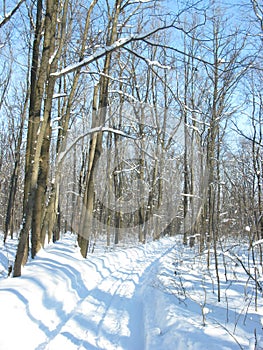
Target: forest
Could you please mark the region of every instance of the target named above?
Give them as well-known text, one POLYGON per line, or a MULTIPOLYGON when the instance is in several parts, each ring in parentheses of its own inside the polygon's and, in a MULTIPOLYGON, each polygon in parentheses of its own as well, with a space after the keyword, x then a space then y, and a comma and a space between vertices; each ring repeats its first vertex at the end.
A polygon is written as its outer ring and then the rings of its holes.
POLYGON ((206 249, 208 267, 212 256, 218 272, 218 250, 224 240, 231 238, 238 245, 245 240, 249 243, 254 269, 246 271, 261 293, 263 221, 262 182, 263 178, 262 147, 263 128, 262 61, 263 3, 259 0, 226 1, 220 0, 89 0, 34 0, 4 1, 0 5, 0 226, 5 242, 8 237, 20 237, 12 270, 13 277, 21 276, 21 267, 49 243, 58 241, 63 232, 77 233, 79 247, 83 257, 94 250, 97 240, 104 240, 107 246, 136 241, 142 243, 168 235, 182 234, 183 244, 198 245, 200 253, 206 249))

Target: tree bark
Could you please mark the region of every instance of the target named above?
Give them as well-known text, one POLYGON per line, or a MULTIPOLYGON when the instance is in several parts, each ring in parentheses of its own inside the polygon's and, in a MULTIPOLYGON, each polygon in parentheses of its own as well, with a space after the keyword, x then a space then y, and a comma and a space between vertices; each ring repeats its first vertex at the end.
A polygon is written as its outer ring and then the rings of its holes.
MULTIPOLYGON (((96 165, 102 153, 102 143, 103 137, 101 131, 92 135, 91 143, 89 153, 89 157, 88 170, 86 180, 86 186, 84 198, 83 211, 81 216, 81 220, 79 236, 79 242, 81 253, 85 258, 88 250, 90 234, 92 229, 92 224, 94 201, 94 173, 96 165)), ((98 92, 98 112, 93 114, 93 119, 92 124, 98 126, 104 125, 107 111, 108 99, 108 92, 110 80, 109 75, 111 63, 112 52, 108 52, 105 57, 103 72, 100 79, 98 92)), ((111 46, 115 41, 117 37, 117 30, 118 20, 120 13, 122 0, 116 0, 114 6, 113 12, 108 14, 109 21, 108 26, 107 41, 106 45, 111 46)), ((95 97, 97 94, 96 87, 94 94, 95 97)), ((94 96, 93 100, 97 101, 94 96)))
MULTIPOLYGON (((36 30, 33 48, 31 75, 31 86, 28 129, 27 140, 27 152, 25 170, 25 188, 24 201, 23 224, 20 234, 20 238, 14 266, 14 277, 21 276, 21 267, 26 263, 28 255, 28 246, 29 232, 31 228, 36 200, 38 179, 42 146, 48 124, 52 102, 52 98, 51 93, 55 83, 55 77, 48 77, 50 73, 50 59, 54 53, 54 44, 57 21, 57 9, 58 3, 54 0, 48 0, 46 6, 46 11, 44 23, 44 38, 43 42, 42 55, 40 55, 40 44, 42 24, 42 2, 39 0, 37 4, 36 30), (45 101, 44 114, 41 121, 41 111, 44 98, 45 89, 47 81, 49 83, 47 92, 49 92, 45 101)), ((37 237, 31 236, 32 244, 32 252, 34 255, 39 246, 40 235, 37 237)))

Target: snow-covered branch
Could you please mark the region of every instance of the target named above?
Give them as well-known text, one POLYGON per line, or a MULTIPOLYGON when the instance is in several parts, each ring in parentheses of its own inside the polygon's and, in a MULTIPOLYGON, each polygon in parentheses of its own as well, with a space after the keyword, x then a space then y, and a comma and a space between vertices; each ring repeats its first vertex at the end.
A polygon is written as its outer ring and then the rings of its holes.
POLYGON ((129 4, 144 3, 148 3, 153 1, 151 0, 132 0, 134 1, 130 1, 129 4))
POLYGON ((147 40, 145 39, 156 33, 170 28, 176 28, 174 23, 173 21, 171 24, 156 28, 146 33, 142 34, 132 35, 125 38, 121 38, 116 41, 113 45, 107 46, 98 50, 98 51, 79 62, 75 63, 72 64, 59 71, 52 73, 51 75, 58 77, 62 76, 66 74, 70 73, 96 61, 109 53, 113 52, 120 48, 124 47, 130 43, 136 41, 147 40))
POLYGON ((132 102, 137 102, 139 103, 140 101, 130 94, 124 92, 120 90, 110 90, 109 93, 116 93, 129 99, 130 100, 134 101, 132 102))
POLYGON ((116 50, 117 49, 122 47, 133 40, 133 39, 132 35, 131 37, 123 38, 116 41, 113 45, 107 46, 99 50, 95 53, 93 55, 89 56, 81 61, 70 65, 61 70, 51 74, 54 76, 59 77, 74 71, 95 61, 103 57, 108 53, 110 53, 116 50))
POLYGON ((172 68, 169 66, 163 65, 158 61, 154 60, 156 61, 152 61, 148 59, 146 59, 146 63, 147 62, 149 66, 154 66, 164 69, 169 70, 172 68))
POLYGON ((129 78, 122 78, 122 79, 114 77, 108 74, 103 73, 105 72, 98 71, 82 70, 81 73, 84 74, 97 75, 106 77, 113 81, 116 81, 123 84, 127 84, 127 85, 129 84, 128 79, 129 78))
POLYGON ((5 16, 0 22, 0 28, 6 24, 11 18, 19 8, 21 5, 25 0, 20 0, 14 8, 7 14, 5 16))
POLYGON ((101 127, 97 127, 90 129, 84 133, 80 135, 75 139, 72 142, 66 149, 66 150, 60 153, 58 157, 58 164, 62 162, 65 158, 69 151, 81 140, 87 136, 93 134, 97 132, 110 132, 128 138, 136 140, 137 139, 132 136, 127 134, 128 133, 123 132, 120 130, 108 127, 103 127, 99 126, 101 127))

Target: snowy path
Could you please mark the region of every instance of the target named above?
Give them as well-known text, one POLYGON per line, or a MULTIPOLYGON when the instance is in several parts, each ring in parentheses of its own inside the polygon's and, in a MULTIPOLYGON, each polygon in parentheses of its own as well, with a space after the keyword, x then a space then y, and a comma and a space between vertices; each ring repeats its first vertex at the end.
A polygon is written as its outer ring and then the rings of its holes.
MULTIPOLYGON (((145 287, 145 281, 150 278, 152 271, 158 262, 159 259, 164 253, 162 249, 158 254, 154 256, 150 254, 142 259, 132 259, 132 253, 128 263, 122 266, 105 278, 85 297, 74 311, 73 315, 55 333, 53 339, 48 340, 49 343, 47 349, 56 349, 60 348, 75 349, 76 345, 80 349, 124 349, 128 350, 139 349, 144 349, 144 341, 145 337, 144 330, 143 301, 143 290, 145 287), (72 334, 72 330, 78 330, 79 334, 72 334)), ((44 348, 40 346, 39 350, 44 348)))
MULTIPOLYGON (((152 271, 158 263, 159 259, 171 249, 171 242, 169 242, 169 246, 156 251, 154 256, 151 251, 147 255, 147 250, 141 249, 142 255, 137 257, 138 249, 132 249, 122 252, 125 258, 120 260, 126 263, 121 266, 116 265, 116 270, 112 272, 106 277, 94 288, 89 293, 78 305, 68 317, 57 328, 49 339, 38 347, 38 350, 45 349, 93 349, 123 349, 127 350, 140 349, 144 349, 144 342, 145 338, 144 329, 143 304, 143 290, 145 287, 145 281, 151 277, 152 271)), ((106 266, 101 266, 105 273, 106 266)))
MULTIPOLYGON (((19 348, 30 350, 184 350, 202 350, 206 348, 213 350, 263 350, 263 299, 258 297, 257 312, 254 307, 254 290, 253 281, 248 281, 243 268, 230 260, 228 262, 228 283, 224 282, 224 268, 221 272, 222 286, 222 301, 218 303, 214 287, 215 275, 207 270, 206 257, 199 255, 198 251, 183 245, 180 237, 163 239, 159 241, 126 249, 118 249, 107 253, 89 255, 87 259, 83 259, 75 243, 74 236, 66 235, 63 240, 42 250, 34 260, 29 262, 23 270, 22 277, 13 279, 1 276, 4 258, 0 262, 0 350, 15 350, 19 348)), ((0 246, 0 252, 15 252, 15 242, 11 242, 6 247, 0 246)))
MULTIPOLYGON (((145 348, 144 311, 144 290, 151 281, 152 275, 157 267, 159 259, 172 249, 174 241, 167 239, 161 244, 157 243, 105 254, 100 256, 91 255, 85 260, 80 258, 71 240, 60 242, 44 251, 26 267, 22 278, 10 280, 22 294, 13 291, 16 289, 4 288, 5 280, 0 289, 13 304, 15 293, 17 297, 16 303, 24 302, 25 310, 30 320, 38 326, 38 332, 43 331, 40 336, 35 335, 25 344, 25 348, 38 350, 47 349, 105 349, 109 350, 113 349, 138 350, 145 348), (38 300, 28 292, 36 285, 41 287, 38 300), (37 312, 38 307, 40 311, 45 307, 46 319, 38 319, 37 312), (65 293, 64 297, 59 293, 65 293)), ((0 345, 0 349, 15 349, 11 339, 11 343, 0 345)))

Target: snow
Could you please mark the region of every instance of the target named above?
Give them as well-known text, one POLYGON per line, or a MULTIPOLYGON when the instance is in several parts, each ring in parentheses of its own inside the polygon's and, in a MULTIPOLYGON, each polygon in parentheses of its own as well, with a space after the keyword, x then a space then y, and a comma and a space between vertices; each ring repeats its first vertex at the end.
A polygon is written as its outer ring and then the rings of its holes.
MULTIPOLYGON (((242 349, 263 349, 263 308, 262 295, 258 294, 257 311, 254 304, 255 292, 253 283, 239 264, 235 263, 225 254, 220 254, 220 258, 224 257, 227 268, 227 281, 223 278, 225 269, 220 270, 221 278, 221 303, 217 301, 216 280, 213 268, 207 269, 207 251, 200 255, 197 247, 191 248, 182 244, 182 237, 167 238, 130 248, 113 247, 111 251, 97 247, 94 254, 89 254, 86 259, 81 258, 75 235, 65 234, 59 242, 49 245, 24 267, 20 278, 7 278, 7 269, 14 257, 17 240, 8 239, 6 245, 0 244, 0 350, 14 350, 22 346, 26 349, 71 350, 75 349, 136 350, 165 350, 242 349)), ((241 258, 248 252, 246 244, 238 251, 235 243, 235 253, 241 258)))
POLYGON ((142 3, 147 3, 153 1, 151 0, 136 0, 128 2, 131 4, 142 3))
POLYGON ((254 248, 256 245, 263 244, 263 239, 258 240, 253 243, 254 248))
POLYGON ((156 61, 152 61, 148 59, 146 59, 146 63, 147 62, 149 66, 154 66, 164 69, 170 70, 172 68, 169 66, 163 65, 159 62, 155 60, 156 61))
MULTIPOLYGON (((65 93, 57 93, 53 94, 52 98, 55 99, 63 97, 66 97, 68 95, 65 93)), ((56 120, 58 120, 62 118, 60 117, 61 118, 56 118, 56 120)))
POLYGON ((58 50, 59 49, 56 49, 49 59, 49 64, 51 65, 57 54, 58 50))

